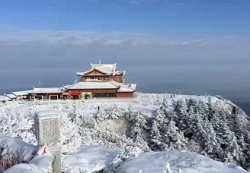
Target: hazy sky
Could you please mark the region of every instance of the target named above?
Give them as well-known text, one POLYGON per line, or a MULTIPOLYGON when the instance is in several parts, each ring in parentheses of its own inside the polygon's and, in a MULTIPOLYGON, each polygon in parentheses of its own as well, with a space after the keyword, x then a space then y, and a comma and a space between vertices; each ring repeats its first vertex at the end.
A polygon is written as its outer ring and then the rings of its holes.
POLYGON ((244 0, 107 0, 0 0, 0 92, 4 89, 29 88, 41 86, 46 87, 60 86, 74 82, 76 76, 75 72, 89 70, 89 63, 96 63, 100 60, 104 63, 117 63, 118 69, 127 71, 125 78, 126 82, 133 82, 138 84, 138 90, 152 92, 180 92, 190 94, 219 94, 232 99, 243 101, 250 100, 250 0, 244 0))

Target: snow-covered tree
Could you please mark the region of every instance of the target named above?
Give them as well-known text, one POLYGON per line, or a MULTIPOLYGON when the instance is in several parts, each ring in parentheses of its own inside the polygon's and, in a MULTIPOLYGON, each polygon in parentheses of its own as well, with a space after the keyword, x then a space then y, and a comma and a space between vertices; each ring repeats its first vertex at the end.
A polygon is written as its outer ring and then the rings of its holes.
POLYGON ((112 119, 116 119, 123 116, 124 112, 124 110, 123 110, 116 105, 114 105, 114 106, 110 112, 109 113, 109 118, 112 119))
POLYGON ((159 126, 157 121, 155 120, 153 120, 152 125, 150 136, 150 144, 149 144, 152 149, 155 150, 159 150, 160 148, 161 145, 162 147, 162 138, 159 130, 158 127, 159 126))
POLYGON ((163 136, 163 141, 168 145, 168 149, 184 149, 185 144, 186 146, 186 141, 184 135, 178 131, 180 130, 175 126, 175 122, 172 120, 171 119, 169 123, 168 121, 168 124, 162 136, 163 136))

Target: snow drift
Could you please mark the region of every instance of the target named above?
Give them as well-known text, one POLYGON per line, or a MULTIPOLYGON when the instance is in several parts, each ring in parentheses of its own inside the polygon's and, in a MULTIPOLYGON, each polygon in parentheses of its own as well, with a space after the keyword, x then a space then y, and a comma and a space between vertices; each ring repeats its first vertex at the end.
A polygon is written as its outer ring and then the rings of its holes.
POLYGON ((26 143, 19 139, 15 138, 8 137, 0 134, 0 154, 1 152, 0 159, 1 162, 0 167, 0 172, 2 172, 8 168, 19 163, 28 163, 36 154, 38 147, 35 146, 31 144, 26 143))
POLYGON ((128 160, 124 162, 117 168, 116 173, 130 173, 134 172, 139 173, 141 170, 141 173, 160 173, 168 169, 175 173, 181 172, 186 173, 247 173, 243 169, 230 165, 226 165, 223 163, 215 161, 209 158, 195 153, 182 151, 172 150, 174 151, 156 152, 149 152, 135 158, 128 160), (172 165, 170 169, 166 166, 167 164, 172 165))
POLYGON ((38 150, 37 155, 36 154, 29 163, 20 163, 13 166, 5 171, 3 172, 6 173, 52 173, 52 164, 55 158, 48 150, 47 145, 43 146, 38 150))

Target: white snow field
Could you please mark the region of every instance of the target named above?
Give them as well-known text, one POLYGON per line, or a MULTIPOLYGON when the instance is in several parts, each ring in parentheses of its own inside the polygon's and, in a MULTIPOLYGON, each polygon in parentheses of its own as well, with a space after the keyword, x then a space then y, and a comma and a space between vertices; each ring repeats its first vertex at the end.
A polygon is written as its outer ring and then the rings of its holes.
MULTIPOLYGON (((20 101, 8 102, 0 105, 0 132, 4 135, 12 137, 16 137, 35 146, 37 143, 33 130, 35 112, 45 110, 50 110, 57 111, 60 117, 61 129, 61 136, 59 143, 62 147, 63 172, 68 173, 88 173, 97 172, 103 170, 103 173, 126 173, 130 170, 131 173, 138 172, 144 173, 148 172, 163 173, 168 162, 173 173, 178 173, 180 167, 183 173, 205 173, 209 172, 232 173, 240 173, 245 171, 237 167, 226 165, 229 163, 242 166, 246 169, 250 169, 250 154, 249 150, 250 142, 250 120, 244 112, 230 101, 217 96, 202 96, 166 94, 150 94, 136 93, 136 97, 129 99, 105 99, 42 101, 20 101), (210 158, 220 161, 227 163, 226 164, 208 159, 210 158), (191 151, 189 152, 179 152, 179 150, 191 151), (146 153, 143 157, 139 155, 146 153), (155 150, 155 154, 150 152, 155 150), (198 154, 206 155, 204 157, 198 154), (150 163, 154 164, 149 167, 150 163)), ((10 155, 15 150, 18 156, 19 150, 15 146, 5 142, 0 138, 1 155, 0 157, 1 163, 3 156, 8 157, 2 149, 7 146, 10 155)))
MULTIPOLYGON (((171 168, 172 173, 179 173, 180 171, 183 173, 247 173, 243 168, 225 164, 221 162, 215 161, 207 157, 191 152, 182 151, 174 150, 169 151, 155 152, 148 152, 143 154, 139 156, 125 161, 120 163, 121 164, 112 170, 116 173, 139 173, 141 170, 141 173, 162 173, 167 170, 166 165, 169 164, 171 168)), ((65 166, 68 171, 66 173, 92 173, 96 171, 101 170, 110 165, 112 161, 116 162, 116 157, 119 152, 117 150, 100 146, 83 146, 77 153, 71 156, 67 156, 65 160, 65 166)))
POLYGON ((65 159, 64 166, 68 173, 85 172, 90 173, 101 170, 108 166, 118 154, 120 150, 105 147, 96 145, 86 145, 81 147, 80 148, 76 153, 72 154, 74 155, 66 156, 65 159))
POLYGON ((117 169, 116 173, 131 173, 135 172, 148 173, 163 173, 164 170, 167 171, 167 164, 171 165, 170 166, 170 170, 174 173, 182 172, 183 173, 246 173, 246 171, 241 168, 215 161, 209 158, 195 153, 175 150, 170 151, 160 152, 149 152, 135 158, 133 158, 122 163, 117 169))

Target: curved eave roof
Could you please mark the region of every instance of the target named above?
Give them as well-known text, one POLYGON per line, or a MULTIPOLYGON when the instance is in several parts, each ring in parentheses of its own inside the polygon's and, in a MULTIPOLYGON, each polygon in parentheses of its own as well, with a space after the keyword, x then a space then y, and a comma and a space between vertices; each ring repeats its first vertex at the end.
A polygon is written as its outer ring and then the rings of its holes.
POLYGON ((31 90, 26 90, 28 91, 22 91, 12 92, 14 95, 19 96, 23 96, 28 95, 33 91, 31 90))
POLYGON ((34 94, 47 94, 45 93, 59 94, 63 92, 61 88, 35 88, 29 93, 34 94))
POLYGON ((6 101, 10 101, 11 99, 5 96, 0 95, 0 100, 1 102, 6 101))
POLYGON ((80 82, 76 83, 72 85, 64 86, 66 89, 81 89, 79 90, 84 89, 117 89, 118 87, 114 85, 109 82, 80 82))
POLYGON ((15 99, 17 96, 13 94, 6 94, 5 96, 11 99, 15 99))
POLYGON ((123 84, 123 86, 122 84, 118 90, 118 92, 135 92, 136 88, 136 84, 123 84))
POLYGON ((130 88, 124 88, 122 87, 118 89, 118 92, 134 92, 136 91, 130 88))
POLYGON ((79 82, 72 85, 63 86, 67 89, 70 90, 82 90, 99 89, 117 89, 117 92, 135 92, 136 88, 136 84, 124 84, 113 81, 108 81, 110 82, 79 82))
MULTIPOLYGON (((120 75, 125 74, 125 71, 117 71, 110 73, 105 72, 97 69, 93 69, 85 72, 77 72, 76 74, 79 76, 83 76, 88 75, 91 71, 95 70, 99 71, 99 72, 104 74, 105 75, 120 75)), ((93 74, 93 76, 97 76, 102 74, 93 74)))
POLYGON ((126 72, 118 71, 116 69, 116 64, 91 64, 91 69, 87 71, 83 72, 77 72, 77 75, 81 76, 86 75, 92 71, 95 70, 99 71, 101 73, 109 75, 118 75, 123 74, 126 72))

